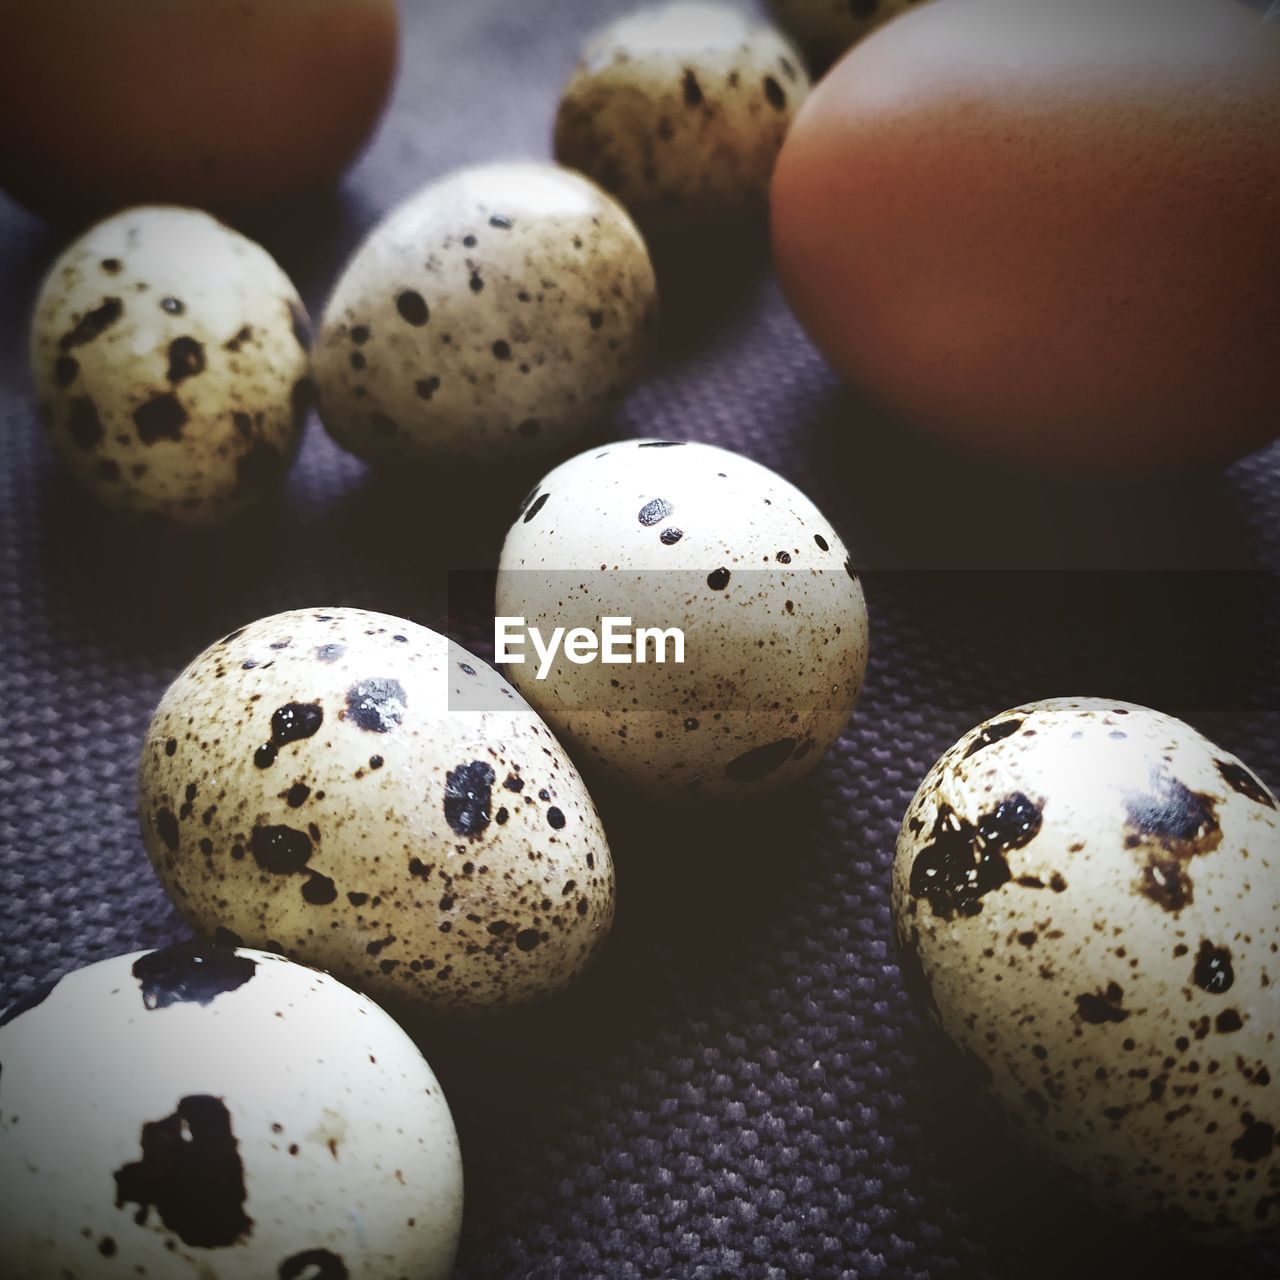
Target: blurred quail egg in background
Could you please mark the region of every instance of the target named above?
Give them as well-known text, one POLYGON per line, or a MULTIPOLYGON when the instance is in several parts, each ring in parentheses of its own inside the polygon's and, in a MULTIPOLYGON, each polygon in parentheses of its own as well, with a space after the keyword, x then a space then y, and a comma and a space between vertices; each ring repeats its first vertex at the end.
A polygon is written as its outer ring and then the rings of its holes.
POLYGON ((584 769, 597 769, 616 781, 667 800, 741 797, 782 786, 810 770, 844 729, 860 688, 868 656, 868 622, 862 590, 842 541, 811 501, 787 481, 752 460, 707 444, 628 439, 582 454, 550 472, 529 496, 503 544, 497 586, 497 615, 518 618, 548 637, 557 626, 599 631, 604 617, 631 618, 634 626, 682 629, 685 661, 657 663, 650 647, 644 664, 575 663, 561 653, 544 679, 535 660, 503 667, 515 684, 569 746, 584 769))
POLYGON ((261 951, 180 943, 159 951, 137 952, 84 967, 19 1003, 0 1018, 0 1187, 0 1273, 25 1280, 104 1280, 128 1274, 179 1280, 241 1280, 246 1276, 304 1280, 375 1280, 404 1275, 443 1280, 451 1271, 462 1215, 462 1164, 450 1109, 428 1064, 408 1036, 380 1008, 328 976, 261 951))
POLYGON ((823 69, 862 37, 922 0, 769 0, 769 7, 781 28, 796 41, 812 61, 815 71, 823 69))
POLYGON ((391 616, 345 608, 288 611, 255 622, 209 647, 173 682, 152 719, 141 754, 139 805, 144 842, 161 881, 186 920, 203 935, 263 947, 324 968, 371 995, 433 1013, 492 1010, 544 996, 566 985, 586 966, 609 930, 614 906, 613 864, 599 819, 580 777, 548 728, 494 670, 429 629, 391 616))
POLYGON ((562 94, 555 126, 555 153, 559 160, 592 176, 619 199, 644 226, 716 223, 763 210, 775 160, 791 122, 810 85, 800 53, 782 34, 728 6, 714 3, 669 3, 640 9, 600 29, 586 41, 580 60, 562 94))
POLYGON ((656 284, 646 245, 625 210, 583 175, 543 162, 511 162, 459 171, 431 185, 399 207, 370 236, 347 265, 328 302, 314 359, 325 425, 339 444, 371 462, 489 462, 565 451, 603 419, 632 383, 650 350, 657 320, 656 284))
POLYGON ((105 5, 99 0, 7 0, 0 52, 0 188, 42 215, 80 217, 143 202, 172 202, 224 209, 246 206, 331 181, 343 171, 373 130, 391 89, 397 62, 398 22, 395 0, 140 0, 105 5))
POLYGON ((140 207, 122 212, 94 227, 61 253, 42 285, 32 320, 30 359, 36 398, 56 450, 74 477, 103 505, 129 514, 159 516, 178 524, 206 525, 221 522, 262 501, 280 482, 294 453, 311 396, 308 370, 309 321, 295 288, 264 249, 201 211, 172 207, 140 207))
POLYGON ((1134 704, 1086 698, 1046 700, 1014 708, 971 730, 934 765, 911 802, 898 840, 892 900, 906 971, 922 978, 933 1017, 979 1071, 989 1091, 1024 1137, 1112 1207, 1222 1242, 1248 1242, 1280 1226, 1280 826, 1275 797, 1243 763, 1177 719, 1134 704))

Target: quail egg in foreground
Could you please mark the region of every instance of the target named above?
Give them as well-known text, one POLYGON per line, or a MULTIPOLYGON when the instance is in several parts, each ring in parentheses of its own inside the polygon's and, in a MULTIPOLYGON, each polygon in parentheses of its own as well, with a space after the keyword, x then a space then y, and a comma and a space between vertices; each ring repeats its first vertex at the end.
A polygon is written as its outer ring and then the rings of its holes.
POLYGON ((426 1012, 484 1011, 527 1001, 564 987, 587 965, 608 931, 615 905, 612 861, 599 818, 578 774, 547 726, 493 669, 427 628, 390 616, 346 608, 296 610, 261 619, 212 645, 175 680, 152 719, 142 750, 139 801, 144 842, 161 881, 186 920, 205 936, 262 947, 326 969, 383 1002, 407 1002, 426 1012))
POLYGON ((403 1275, 444 1280, 452 1266, 462 1214, 462 1167, 451 1113, 432 1071, 408 1036, 380 1008, 328 976, 264 952, 187 943, 110 959, 73 972, 0 1016, 0 1273, 26 1280, 83 1280, 138 1275, 187 1280, 238 1280, 247 1276, 302 1280, 376 1280, 403 1275))
POLYGON ((1136 705, 1085 698, 1048 700, 1017 707, 973 729, 939 759, 910 804, 899 839, 893 877, 894 910, 905 966, 923 977, 935 1019, 980 1071, 995 1099, 1032 1145, 1066 1168, 1110 1206, 1222 1242, 1247 1241, 1280 1227, 1280 823, 1275 797, 1241 762, 1177 719, 1136 705))
POLYGON ((645 225, 713 224, 763 210, 774 164, 790 124, 810 86, 801 55, 780 33, 726 5, 711 3, 670 3, 639 9, 592 34, 561 98, 554 132, 557 159, 590 175, 615 196, 645 225))
POLYGON ((520 620, 509 654, 525 659, 502 668, 573 751, 584 769, 592 766, 620 783, 668 800, 742 797, 786 784, 810 770, 844 729, 861 685, 868 657, 868 621, 862 589, 838 534, 807 497, 784 479, 748 458, 706 444, 627 439, 583 454, 554 469, 529 495, 503 546, 497 585, 497 615, 520 620), (624 662, 577 661, 561 646, 551 662, 539 662, 532 648, 534 628, 545 641, 557 628, 603 634, 606 617, 630 622, 615 648, 624 662), (682 649, 671 636, 649 644, 639 630, 679 631, 682 649))
POLYGON ((450 461, 493 463, 496 450, 514 459, 566 450, 622 398, 648 355, 657 318, 656 284, 646 245, 625 210, 583 175, 546 163, 516 162, 462 170, 440 180, 405 202, 375 229, 344 270, 327 306, 314 360, 323 420, 331 435, 345 448, 374 463, 450 461))
POLYGON ((40 408, 58 454, 79 482, 104 506, 135 514, 159 515, 179 524, 213 524, 259 502, 278 485, 294 453, 311 396, 308 370, 309 321, 292 283, 265 250, 203 212, 175 207, 138 207, 115 215, 88 231, 59 257, 42 285, 31 326, 31 369, 40 408))

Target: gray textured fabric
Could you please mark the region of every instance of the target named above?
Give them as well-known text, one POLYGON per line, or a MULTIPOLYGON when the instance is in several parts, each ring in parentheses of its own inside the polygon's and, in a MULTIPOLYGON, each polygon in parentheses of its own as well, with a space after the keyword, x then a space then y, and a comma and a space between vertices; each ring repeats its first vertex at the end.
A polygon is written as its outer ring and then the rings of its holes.
MULTIPOLYGON (((416 1029, 455 1106, 468 1166, 468 1204, 460 1277, 612 1277, 1211 1276, 1253 1280, 1280 1275, 1280 1252, 1213 1253, 1111 1226, 1016 1152, 922 1029, 901 982, 890 936, 888 873, 898 822, 919 779, 939 753, 977 720, 1027 698, 1074 692, 1127 698, 1181 714, 1278 785, 1279 449, 1216 473, 1099 481, 981 463, 880 419, 835 381, 784 307, 757 234, 709 246, 661 249, 665 326, 660 362, 620 410, 614 433, 713 441, 748 453, 802 486, 842 530, 864 567, 873 631, 871 670, 853 724, 807 782, 759 809, 704 815, 642 811, 610 796, 602 805, 619 867, 620 917, 605 956, 579 989, 549 1007, 480 1026, 416 1029)), ((446 569, 491 565, 529 474, 518 467, 398 486, 375 480, 312 425, 283 501, 260 521, 211 539, 159 539, 113 526, 57 470, 29 403, 23 354, 27 308, 61 236, 0 202, 0 597, 3 609, 0 719, 0 1005, 74 966, 179 936, 182 927, 151 874, 134 818, 134 765, 147 718, 170 678, 206 643, 256 615, 305 604, 359 604, 442 625, 446 569)), ((563 0, 526 3, 406 3, 404 69, 392 109, 372 148, 335 194, 301 201, 246 228, 269 245, 317 310, 340 262, 378 215, 425 180, 463 162, 547 152, 554 102, 584 28, 625 5, 563 0)), ((481 649, 482 600, 453 615, 462 639, 481 649)))

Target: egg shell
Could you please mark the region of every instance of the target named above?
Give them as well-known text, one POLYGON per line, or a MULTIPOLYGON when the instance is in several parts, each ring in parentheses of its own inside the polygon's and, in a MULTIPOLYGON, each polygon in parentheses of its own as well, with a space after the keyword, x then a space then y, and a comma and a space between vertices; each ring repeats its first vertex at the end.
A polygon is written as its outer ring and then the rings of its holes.
POLYGON ((1234 458, 1273 439, 1280 411, 1273 336, 1280 331, 1280 238, 1275 233, 1275 194, 1280 182, 1280 32, 1242 4, 1173 0, 1078 0, 949 0, 915 7, 863 40, 829 73, 804 105, 779 159, 772 194, 774 248, 781 282, 797 316, 835 369, 903 417, 947 439, 981 451, 1078 466, 1149 466, 1234 458))
POLYGON ((607 415, 639 372, 650 349, 657 321, 656 281, 644 241, 624 210, 587 178, 550 164, 515 161, 459 171, 430 186, 398 208, 370 235, 345 269, 328 303, 314 359, 325 425, 341 446, 377 463, 518 460, 564 449, 607 415))
POLYGON ((187 0, 176 6, 164 0, 132 0, 126 5, 103 5, 96 0, 10 0, 5 7, 5 39, 0 47, 0 186, 39 213, 76 218, 144 201, 176 202, 223 209, 281 196, 333 180, 351 160, 374 127, 389 92, 396 68, 398 28, 395 0, 187 0))
POLYGON ((769 7, 778 23, 805 51, 817 67, 824 67, 863 37, 922 0, 769 0, 769 7))
POLYGON ((462 1166, 451 1113, 432 1071, 408 1036, 379 1007, 325 975, 260 951, 181 944, 159 951, 137 952, 81 968, 21 1002, 0 1019, 0 1186, 0 1272, 27 1280, 87 1280, 137 1274, 184 1280, 236 1280, 252 1275, 299 1280, 374 1280, 403 1275, 443 1280, 451 1271, 462 1214, 462 1166))
POLYGON ((306 312, 290 280, 263 248, 202 212, 174 207, 142 207, 125 211, 95 226, 60 255, 41 287, 31 326, 31 371, 39 407, 55 448, 74 477, 104 506, 133 515, 158 516, 180 524, 209 525, 235 516, 276 490, 292 458, 311 397, 307 349, 309 326, 306 312))
POLYGON ((376 997, 431 1013, 482 1012, 534 999, 563 987, 586 966, 609 929, 614 907, 613 868, 604 833, 585 786, 549 729, 492 669, 433 631, 387 615, 336 607, 288 612, 259 620, 207 649, 173 682, 152 719, 141 755, 139 806, 144 841, 162 883, 186 919, 202 934, 263 947, 324 968, 376 997), (460 709, 464 701, 478 697, 490 710, 460 709))
POLYGON ((603 616, 630 617, 636 625, 683 629, 686 661, 639 665, 575 664, 561 655, 546 678, 539 681, 534 664, 503 666, 515 684, 563 738, 583 767, 667 800, 742 797, 782 786, 809 771, 843 730, 860 688, 868 655, 868 622, 862 589, 841 539, 809 499, 787 481, 747 458, 705 444, 632 439, 583 454, 553 470, 529 495, 503 546, 496 592, 498 616, 522 618, 548 636, 556 626, 598 629, 603 616))
POLYGON ((779 32, 721 4, 676 3, 641 9, 602 28, 587 40, 578 64, 562 93, 555 128, 555 153, 562 162, 589 174, 626 205, 644 226, 714 223, 763 211, 775 159, 797 109, 810 88, 801 54, 779 32))
POLYGON ((1046 700, 1014 708, 971 730, 934 765, 911 803, 899 838, 893 876, 893 905, 906 968, 924 981, 932 1015, 981 1075, 992 1095, 1025 1138, 1112 1207, 1222 1242, 1247 1241, 1280 1226, 1280 821, 1274 796, 1242 763, 1179 720, 1134 704, 1083 698, 1046 700))

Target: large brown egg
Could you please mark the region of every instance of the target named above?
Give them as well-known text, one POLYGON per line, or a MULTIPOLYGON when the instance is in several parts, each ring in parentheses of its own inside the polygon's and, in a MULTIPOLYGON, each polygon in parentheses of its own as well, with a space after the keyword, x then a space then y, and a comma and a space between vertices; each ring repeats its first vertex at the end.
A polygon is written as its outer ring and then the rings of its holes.
POLYGON ((814 90, 793 125, 777 166, 772 193, 776 255, 786 292, 800 320, 836 368, 899 413, 961 443, 1008 454, 1086 464, 1156 463, 1237 456, 1272 439, 1280 419, 1275 351, 1280 332, 1280 31, 1234 0, 1076 0, 941 0, 904 14, 855 47, 814 90))
POLYGON ((222 208, 239 206, 334 179, 366 140, 381 111, 395 71, 398 30, 395 0, 129 0, 128 4, 86 0, 14 0, 6 6, 0 53, 0 188, 40 213, 69 216, 103 212, 128 204, 163 202, 222 208))

